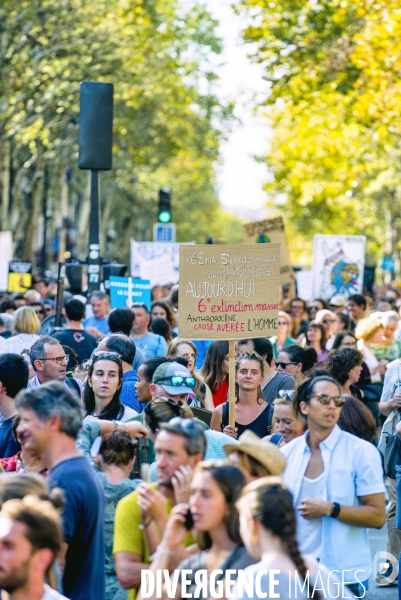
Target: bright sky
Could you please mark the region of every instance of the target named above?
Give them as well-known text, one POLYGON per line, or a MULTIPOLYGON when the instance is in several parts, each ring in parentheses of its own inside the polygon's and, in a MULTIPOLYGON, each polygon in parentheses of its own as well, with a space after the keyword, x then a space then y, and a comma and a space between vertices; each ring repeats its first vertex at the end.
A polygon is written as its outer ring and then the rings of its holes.
POLYGON ((257 220, 267 216, 269 211, 265 208, 266 194, 261 188, 269 177, 266 165, 255 162, 254 155, 263 155, 267 150, 270 131, 265 117, 253 113, 255 95, 265 97, 268 92, 268 85, 262 78, 263 70, 260 65, 252 64, 247 57, 249 46, 242 43, 241 36, 241 26, 244 26, 244 21, 235 15, 231 7, 232 0, 206 0, 209 11, 220 23, 217 33, 223 39, 224 49, 222 57, 223 66, 218 69, 219 81, 217 92, 221 98, 235 100, 237 105, 235 115, 240 119, 241 123, 234 124, 229 140, 221 146, 221 164, 217 165, 218 187, 220 200, 223 206, 246 220, 257 220))

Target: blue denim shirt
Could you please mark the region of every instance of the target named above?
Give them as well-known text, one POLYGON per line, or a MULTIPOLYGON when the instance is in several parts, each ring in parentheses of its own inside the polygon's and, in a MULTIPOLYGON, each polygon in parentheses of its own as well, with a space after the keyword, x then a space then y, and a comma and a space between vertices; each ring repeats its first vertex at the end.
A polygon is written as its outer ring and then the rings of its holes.
POLYGON ((120 394, 120 400, 123 405, 133 409, 139 413, 141 412, 144 406, 138 400, 135 387, 135 384, 138 380, 137 374, 135 370, 131 370, 124 373, 123 378, 123 382, 120 394))

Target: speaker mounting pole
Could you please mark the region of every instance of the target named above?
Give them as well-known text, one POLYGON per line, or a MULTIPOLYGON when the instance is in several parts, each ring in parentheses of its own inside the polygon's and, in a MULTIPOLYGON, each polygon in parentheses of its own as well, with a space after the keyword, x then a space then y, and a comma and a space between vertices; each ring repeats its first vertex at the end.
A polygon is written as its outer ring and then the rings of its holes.
POLYGON ((91 172, 90 201, 89 234, 89 246, 88 269, 88 293, 91 294, 94 290, 99 290, 100 284, 100 271, 101 267, 100 244, 100 220, 99 197, 99 171, 94 168, 91 172))

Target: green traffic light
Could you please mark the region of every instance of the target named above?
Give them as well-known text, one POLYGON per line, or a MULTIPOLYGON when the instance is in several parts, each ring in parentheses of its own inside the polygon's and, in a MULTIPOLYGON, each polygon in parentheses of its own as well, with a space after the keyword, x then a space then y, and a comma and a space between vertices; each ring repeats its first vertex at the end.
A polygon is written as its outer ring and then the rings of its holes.
POLYGON ((159 213, 159 221, 163 223, 168 223, 171 219, 171 213, 167 211, 161 211, 163 212, 159 213))

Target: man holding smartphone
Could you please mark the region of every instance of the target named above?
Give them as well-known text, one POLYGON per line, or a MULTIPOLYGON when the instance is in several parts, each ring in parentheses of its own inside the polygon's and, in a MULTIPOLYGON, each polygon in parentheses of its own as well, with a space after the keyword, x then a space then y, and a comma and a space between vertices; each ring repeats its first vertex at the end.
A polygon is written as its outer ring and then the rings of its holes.
MULTIPOLYGON (((157 484, 141 483, 136 491, 122 499, 117 507, 115 521, 114 545, 113 549, 118 579, 123 588, 129 590, 128 600, 134 600, 141 581, 141 569, 146 569, 160 541, 170 512, 175 504, 189 502, 189 486, 192 470, 203 459, 206 449, 206 438, 203 428, 192 419, 182 419, 178 417, 167 423, 163 424, 155 442, 157 477, 157 484)), ((186 557, 186 552, 184 547, 174 558, 173 567, 179 564, 182 559, 186 557)), ((183 545, 187 546, 193 543, 192 535, 188 535, 183 545)))

